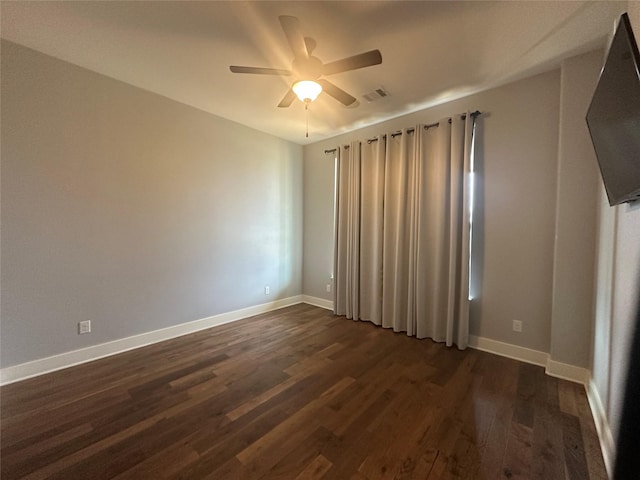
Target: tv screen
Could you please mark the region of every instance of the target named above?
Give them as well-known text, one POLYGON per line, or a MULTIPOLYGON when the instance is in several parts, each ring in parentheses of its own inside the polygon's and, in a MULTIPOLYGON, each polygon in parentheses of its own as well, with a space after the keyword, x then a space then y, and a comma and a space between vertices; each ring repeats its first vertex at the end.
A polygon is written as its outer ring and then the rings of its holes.
POLYGON ((609 202, 611 206, 640 199, 640 75, 639 70, 640 56, 627 13, 621 16, 586 117, 609 202))

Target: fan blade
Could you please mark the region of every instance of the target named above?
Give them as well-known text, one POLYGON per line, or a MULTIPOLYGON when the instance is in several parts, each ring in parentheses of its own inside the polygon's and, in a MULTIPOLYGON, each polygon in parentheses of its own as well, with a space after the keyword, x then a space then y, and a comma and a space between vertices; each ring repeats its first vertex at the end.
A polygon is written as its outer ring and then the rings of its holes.
POLYGON ((295 99, 296 95, 292 89, 291 90, 290 88, 281 101, 278 105, 279 108, 285 108, 290 106, 295 99))
POLYGON ((252 74, 280 75, 287 76, 292 74, 290 70, 281 69, 265 68, 257 67, 235 66, 233 65, 229 67, 231 72, 235 73, 252 74))
POLYGON ((323 75, 328 75, 362 68, 375 65, 382 63, 382 57, 379 50, 372 50, 367 52, 340 60, 323 65, 323 75))
POLYGON ((315 49, 317 45, 316 41, 313 38, 309 37, 304 37, 305 44, 308 55, 312 55, 312 54, 315 49))
POLYGON ((316 81, 322 86, 323 90, 329 95, 333 97, 344 105, 349 106, 355 102, 356 98, 352 96, 332 83, 324 79, 320 79, 316 81))
POLYGON ((279 20, 291 49, 294 54, 295 59, 301 58, 304 59, 308 58, 308 53, 304 37, 301 32, 300 25, 298 18, 291 16, 279 16, 279 20))

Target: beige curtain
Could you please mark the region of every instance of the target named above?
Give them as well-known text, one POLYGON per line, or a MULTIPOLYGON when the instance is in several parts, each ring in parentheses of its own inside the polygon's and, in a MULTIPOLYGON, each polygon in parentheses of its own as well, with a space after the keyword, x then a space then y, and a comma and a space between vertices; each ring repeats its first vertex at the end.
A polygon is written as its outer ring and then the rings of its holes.
POLYGON ((334 251, 334 311, 353 319, 359 319, 360 291, 359 283, 360 277, 360 210, 361 198, 360 179, 361 151, 359 142, 352 142, 352 145, 342 146, 338 152, 336 206, 336 227, 335 231, 336 239, 334 251))
POLYGON ((469 179, 473 130, 473 119, 470 114, 440 121, 437 127, 425 128, 421 126, 394 134, 380 136, 376 141, 356 142, 339 150, 337 186, 334 300, 334 313, 356 320, 365 320, 420 338, 429 338, 465 349, 468 343, 469 227, 469 179))

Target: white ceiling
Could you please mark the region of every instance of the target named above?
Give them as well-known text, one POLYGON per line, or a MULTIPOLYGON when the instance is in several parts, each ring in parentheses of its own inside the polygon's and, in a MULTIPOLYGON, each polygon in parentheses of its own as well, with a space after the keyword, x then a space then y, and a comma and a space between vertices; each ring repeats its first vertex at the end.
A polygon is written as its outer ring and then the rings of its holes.
POLYGON ((116 1, 22 2, 1 1, 1 37, 86 68, 302 145, 450 100, 558 66, 562 59, 605 45, 613 26, 613 20, 623 11, 627 2, 571 1, 532 2, 516 1, 484 2, 370 1, 340 2, 241 2, 237 1, 123 2, 116 1), (324 93, 311 107, 310 137, 305 139, 305 106, 297 100, 288 110, 276 107, 289 87, 290 77, 232 74, 228 68, 231 64, 289 69, 293 57, 277 19, 279 15, 297 15, 304 35, 316 39, 315 55, 326 63, 376 48, 382 51, 383 64, 330 76, 331 81, 359 99, 358 106, 346 108, 324 93), (383 86, 391 96, 369 104, 362 95, 383 86))

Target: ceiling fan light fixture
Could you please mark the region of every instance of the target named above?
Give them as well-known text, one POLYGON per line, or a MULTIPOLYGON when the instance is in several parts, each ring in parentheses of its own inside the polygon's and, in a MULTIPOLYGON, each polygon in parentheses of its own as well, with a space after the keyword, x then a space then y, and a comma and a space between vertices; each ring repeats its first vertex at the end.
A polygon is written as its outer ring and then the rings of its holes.
POLYGON ((314 101, 322 91, 322 86, 318 83, 314 81, 308 80, 302 80, 295 83, 292 88, 297 97, 304 103, 309 103, 314 101))

